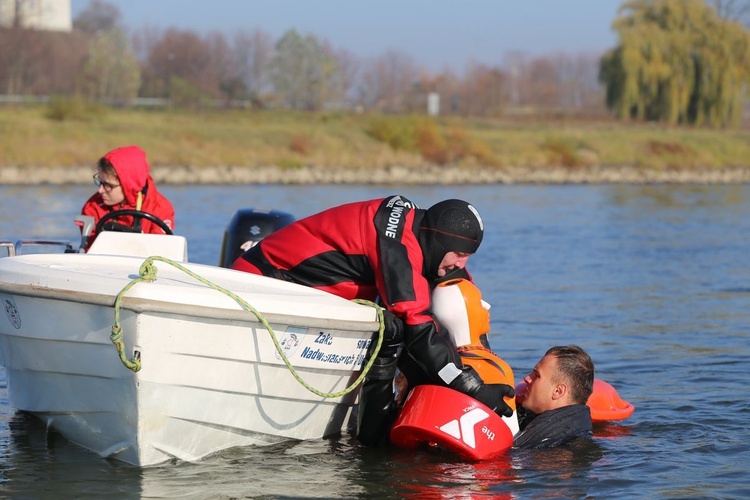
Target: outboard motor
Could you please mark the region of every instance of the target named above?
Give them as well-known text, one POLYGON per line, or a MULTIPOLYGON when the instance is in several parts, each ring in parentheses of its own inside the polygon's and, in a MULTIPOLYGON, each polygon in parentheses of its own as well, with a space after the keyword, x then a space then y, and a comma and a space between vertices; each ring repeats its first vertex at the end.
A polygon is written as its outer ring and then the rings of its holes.
POLYGON ((222 246, 219 265, 221 267, 230 268, 233 263, 240 255, 253 246, 269 234, 293 222, 295 218, 290 214, 281 211, 265 209, 245 208, 235 212, 225 231, 222 246))

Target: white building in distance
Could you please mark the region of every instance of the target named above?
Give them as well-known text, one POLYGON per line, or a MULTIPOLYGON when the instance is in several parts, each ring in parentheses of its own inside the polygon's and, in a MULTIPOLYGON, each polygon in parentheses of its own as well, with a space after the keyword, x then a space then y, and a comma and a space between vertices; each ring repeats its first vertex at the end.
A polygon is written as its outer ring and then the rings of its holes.
POLYGON ((71 0, 0 0, 0 27, 13 27, 17 22, 20 27, 33 29, 70 32, 72 28, 72 19, 71 0))

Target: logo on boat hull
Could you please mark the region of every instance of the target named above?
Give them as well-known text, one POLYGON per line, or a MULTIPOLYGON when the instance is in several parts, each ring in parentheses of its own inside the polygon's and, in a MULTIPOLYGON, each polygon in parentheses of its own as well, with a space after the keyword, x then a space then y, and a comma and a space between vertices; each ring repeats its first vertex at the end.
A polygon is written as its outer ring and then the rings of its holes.
POLYGON ((15 329, 20 329, 22 324, 21 317, 19 312, 12 297, 5 296, 1 296, 3 304, 8 319, 15 329))
MULTIPOLYGON (((305 333, 307 333, 307 329, 295 327, 287 327, 287 329, 279 341, 279 342, 286 357, 288 358, 294 355, 300 345, 305 333)), ((275 354, 277 359, 282 359, 278 351, 275 354)))

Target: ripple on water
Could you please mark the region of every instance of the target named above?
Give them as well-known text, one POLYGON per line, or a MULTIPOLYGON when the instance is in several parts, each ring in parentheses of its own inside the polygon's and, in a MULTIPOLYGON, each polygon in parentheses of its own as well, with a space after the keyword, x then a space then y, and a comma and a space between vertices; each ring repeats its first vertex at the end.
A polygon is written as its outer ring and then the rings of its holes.
MULTIPOLYGON (((2 369, 0 373, 0 478, 3 494, 13 497, 54 496, 197 498, 271 497, 354 498, 615 498, 749 498, 748 474, 750 433, 749 360, 750 280, 747 245, 750 232, 750 186, 414 186, 404 194, 426 206, 442 198, 474 199, 484 216, 487 229, 481 250, 470 260, 469 269, 492 307, 491 346, 510 363, 519 381, 552 345, 579 343, 593 356, 598 376, 614 385, 622 397, 636 406, 635 415, 623 422, 596 425, 593 446, 571 455, 562 450, 534 453, 511 453, 502 460, 476 464, 463 463, 450 454, 432 451, 406 452, 389 449, 364 449, 348 438, 225 451, 198 464, 175 464, 142 470, 101 459, 47 431, 35 420, 9 409, 2 369)), ((300 218, 331 205, 399 192, 392 186, 168 186, 164 188, 177 210, 177 231, 188 238, 190 259, 203 264, 217 264, 224 228, 236 209, 250 206, 282 209, 300 218)), ((0 186, 2 202, 17 209, 0 214, 0 236, 79 238, 72 219, 91 190, 89 186, 58 188, 0 186)))

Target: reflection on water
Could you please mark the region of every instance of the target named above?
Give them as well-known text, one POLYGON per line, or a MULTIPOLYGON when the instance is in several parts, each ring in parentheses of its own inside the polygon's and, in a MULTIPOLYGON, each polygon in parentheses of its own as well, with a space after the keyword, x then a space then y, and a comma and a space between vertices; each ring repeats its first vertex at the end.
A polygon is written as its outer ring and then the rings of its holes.
POLYGON ((116 493, 118 498, 232 498, 261 495, 273 491, 275 495, 294 497, 308 491, 318 498, 351 497, 364 493, 364 488, 355 482, 359 465, 356 443, 349 437, 331 441, 290 442, 267 447, 227 450, 197 464, 177 463, 156 467, 141 469, 113 460, 101 459, 52 432, 48 433, 40 420, 22 413, 15 413, 9 420, 8 432, 3 432, 1 462, 14 467, 3 467, 0 477, 4 493, 14 497, 28 495, 33 490, 33 495, 55 497, 63 484, 66 491, 76 492, 76 496, 104 497, 116 493))
POLYGON ((16 483, 28 488, 27 482, 32 482, 35 495, 54 497, 61 485, 84 496, 99 497, 116 493, 119 498, 231 498, 259 496, 273 492, 273 497, 352 498, 356 497, 443 498, 473 498, 476 494, 513 498, 526 481, 536 484, 537 478, 554 479, 560 492, 565 492, 567 483, 584 475, 602 454, 596 443, 588 443, 589 449, 569 450, 564 449, 528 451, 516 456, 506 455, 490 462, 463 463, 447 452, 434 450, 404 453, 400 451, 363 449, 349 436, 329 441, 293 442, 268 447, 227 450, 198 464, 182 463, 144 469, 135 468, 116 461, 93 458, 90 453, 68 442, 55 433, 48 434, 40 421, 20 413, 10 419, 10 442, 3 445, 7 455, 2 459, 17 466, 4 472, 5 493, 14 496, 28 494, 29 490, 13 488, 16 483), (519 474, 520 469, 527 471, 525 477, 519 474))
POLYGON ((276 496, 296 497, 307 493, 318 498, 355 497, 365 493, 364 488, 352 480, 353 473, 359 465, 353 446, 344 442, 315 441, 302 443, 287 443, 265 448, 229 450, 206 460, 199 465, 183 464, 168 468, 162 467, 145 470, 141 479, 143 497, 156 498, 184 497, 205 498, 207 491, 213 496, 228 498, 263 495, 272 492, 276 496))
MULTIPOLYGON (((512 365, 518 379, 529 372, 549 346, 575 342, 591 353, 599 377, 615 386, 622 397, 636 406, 635 414, 624 422, 595 425, 595 440, 574 451, 564 449, 514 452, 488 463, 464 463, 442 450, 407 452, 390 449, 363 449, 351 437, 226 451, 196 464, 175 464, 142 470, 95 456, 46 431, 38 421, 9 408, 4 373, 0 369, 0 488, 5 496, 20 498, 73 496, 97 498, 114 494, 119 498, 236 498, 245 497, 288 498, 521 498, 698 497, 745 498, 749 496, 750 384, 746 361, 750 358, 750 186, 434 186, 403 189, 390 186, 163 186, 176 208, 176 233, 188 237, 190 261, 217 264, 224 228, 237 208, 262 207, 284 210, 299 218, 333 205, 400 192, 425 207, 443 198, 462 198, 473 202, 484 216, 486 239, 468 265, 486 300, 493 304, 491 346, 512 365)), ((92 187, 0 187, 4 210, 0 214, 0 237, 80 239, 72 221, 92 187)))

